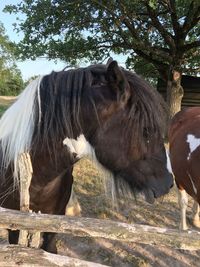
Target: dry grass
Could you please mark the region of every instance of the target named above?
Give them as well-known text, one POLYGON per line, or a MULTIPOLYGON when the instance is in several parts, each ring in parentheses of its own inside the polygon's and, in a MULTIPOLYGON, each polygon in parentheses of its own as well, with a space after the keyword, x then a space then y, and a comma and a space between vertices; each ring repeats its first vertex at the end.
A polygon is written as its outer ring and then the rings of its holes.
MULTIPOLYGON (((180 221, 180 215, 175 186, 170 193, 161 199, 157 200, 155 204, 151 205, 140 199, 129 198, 125 197, 118 199, 118 210, 114 208, 111 201, 111 197, 106 196, 104 189, 104 185, 102 182, 101 174, 88 159, 84 159, 76 164, 74 170, 74 184, 75 191, 81 205, 83 211, 82 216, 116 220, 129 223, 136 223, 177 229, 180 221)), ((59 254, 77 257, 82 259, 100 263, 115 267, 160 267, 175 266, 179 267, 198 266, 199 260, 199 251, 187 251, 170 248, 166 246, 161 246, 147 245, 130 242, 120 242, 102 239, 102 238, 79 237, 72 235, 64 236, 58 234, 57 239, 63 243, 58 250, 59 254)), ((192 215, 192 206, 193 202, 190 197, 188 215, 190 218, 192 215)), ((191 221, 188 224, 191 229, 193 228, 191 221)))
POLYGON ((7 106, 11 104, 15 101, 16 97, 14 96, 0 96, 0 105, 3 106, 7 106))
MULTIPOLYGON (((175 185, 168 195, 158 200, 152 205, 147 203, 140 197, 136 199, 133 197, 121 197, 118 201, 118 209, 114 208, 112 204, 112 199, 105 194, 104 185, 102 181, 101 173, 98 171, 90 160, 84 159, 76 164, 74 170, 74 188, 82 208, 82 215, 85 216, 107 219, 119 220, 124 222, 148 224, 154 226, 177 228, 179 224, 180 218, 175 185)), ((190 198, 189 203, 188 215, 192 217, 192 208, 193 202, 190 198)))

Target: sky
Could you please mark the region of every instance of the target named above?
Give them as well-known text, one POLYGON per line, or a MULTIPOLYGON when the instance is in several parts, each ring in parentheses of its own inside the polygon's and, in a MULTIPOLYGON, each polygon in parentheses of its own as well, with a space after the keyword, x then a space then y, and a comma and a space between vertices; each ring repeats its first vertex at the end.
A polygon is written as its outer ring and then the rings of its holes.
MULTIPOLYGON (((22 76, 25 81, 29 79, 31 77, 37 75, 44 75, 49 73, 54 70, 55 71, 59 71, 65 68, 67 64, 65 62, 57 60, 56 61, 52 60, 48 60, 43 58, 37 58, 37 59, 33 61, 34 60, 17 61, 16 63, 22 74, 22 76)), ((13 23, 17 22, 16 17, 17 19, 18 14, 16 15, 14 14, 4 13, 3 10, 6 5, 15 5, 21 2, 23 0, 0 0, 0 20, 3 24, 5 28, 6 32, 6 33, 11 41, 19 42, 23 37, 23 33, 17 33, 14 29, 13 23)), ((124 64, 126 57, 127 56, 117 55, 112 55, 122 66, 126 66, 124 64)), ((23 19, 23 15, 21 15, 19 19, 23 19)))
MULTIPOLYGON (((50 61, 43 58, 39 58, 34 61, 30 60, 20 61, 16 61, 17 65, 21 72, 24 80, 28 80, 31 77, 37 75, 42 75, 50 73, 53 70, 58 71, 63 69, 66 65, 66 63, 59 61, 56 62, 52 60, 50 61)), ((3 24, 5 28, 6 32, 6 33, 11 41, 13 41, 17 42, 21 40, 23 36, 22 32, 19 34, 14 31, 14 28, 12 24, 16 22, 16 19, 17 15, 2 12, 5 6, 10 4, 14 5, 22 1, 20 0, 0 0, 0 20, 3 24)))

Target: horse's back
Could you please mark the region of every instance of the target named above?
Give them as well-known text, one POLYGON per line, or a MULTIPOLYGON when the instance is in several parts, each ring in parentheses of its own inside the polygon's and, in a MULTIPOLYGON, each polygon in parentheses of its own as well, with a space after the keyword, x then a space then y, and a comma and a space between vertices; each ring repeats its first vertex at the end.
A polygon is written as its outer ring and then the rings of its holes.
POLYGON ((176 134, 185 129, 186 132, 187 130, 187 128, 191 128, 193 124, 193 121, 200 119, 200 107, 194 107, 190 108, 186 108, 182 110, 175 114, 170 123, 169 132, 168 137, 169 135, 169 139, 172 140, 176 134))
POLYGON ((198 187, 200 191, 200 179, 198 178, 200 174, 199 166, 200 158, 200 108, 198 107, 184 109, 177 113, 172 120, 169 129, 169 138, 170 156, 172 167, 175 177, 176 182, 179 189, 185 189, 193 198, 198 199, 197 195, 198 187))

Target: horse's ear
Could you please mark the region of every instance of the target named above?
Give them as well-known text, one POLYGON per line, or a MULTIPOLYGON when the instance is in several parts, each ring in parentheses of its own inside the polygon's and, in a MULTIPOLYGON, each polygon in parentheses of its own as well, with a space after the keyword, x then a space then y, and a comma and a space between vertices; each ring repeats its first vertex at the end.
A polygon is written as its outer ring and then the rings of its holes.
POLYGON ((117 62, 111 59, 110 58, 107 64, 108 64, 106 76, 106 78, 108 82, 113 89, 117 90, 120 96, 126 96, 126 99, 129 94, 129 84, 121 68, 119 67, 117 62))
POLYGON ((111 56, 107 61, 106 65, 108 68, 109 64, 113 61, 113 58, 111 56))

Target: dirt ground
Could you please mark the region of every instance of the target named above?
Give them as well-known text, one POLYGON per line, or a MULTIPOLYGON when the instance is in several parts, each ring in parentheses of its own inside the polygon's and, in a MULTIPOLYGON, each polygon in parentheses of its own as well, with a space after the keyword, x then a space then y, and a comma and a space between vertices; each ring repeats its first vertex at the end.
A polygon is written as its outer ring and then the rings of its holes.
MULTIPOLYGON (((82 208, 82 216, 116 220, 128 223, 132 223, 145 224, 153 226, 166 227, 174 229, 178 228, 180 217, 177 202, 176 189, 174 188, 169 194, 152 205, 148 204, 141 200, 137 200, 128 198, 120 198, 118 205, 118 210, 111 205, 111 198, 105 196, 104 187, 100 178, 100 173, 93 166, 89 160, 84 160, 76 165, 74 173, 75 179, 75 191, 82 208)), ((62 255, 66 255, 115 267, 177 267, 196 267, 200 266, 200 250, 196 251, 192 251, 172 248, 165 246, 158 246, 135 243, 130 243, 112 241, 100 238, 78 237, 71 235, 62 235, 60 234, 55 237, 53 244, 56 248, 58 253, 62 255)), ((190 198, 188 212, 188 224, 190 229, 195 229, 191 223, 193 201, 190 198)))

